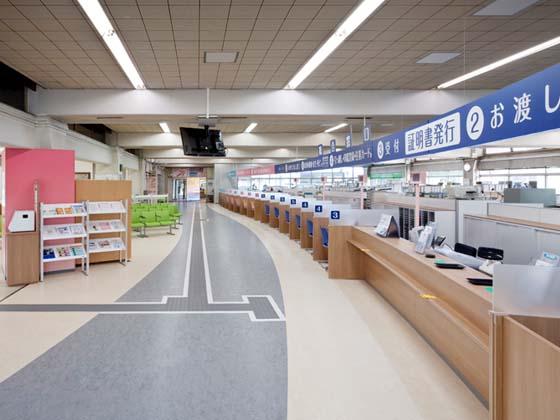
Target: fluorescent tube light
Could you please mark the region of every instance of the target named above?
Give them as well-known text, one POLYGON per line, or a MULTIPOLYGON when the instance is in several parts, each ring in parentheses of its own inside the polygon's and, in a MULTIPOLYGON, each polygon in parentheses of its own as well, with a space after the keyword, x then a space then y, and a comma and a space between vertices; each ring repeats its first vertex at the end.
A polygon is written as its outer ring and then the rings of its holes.
POLYGON ((347 126, 349 124, 345 123, 341 123, 324 131, 325 133, 329 133, 335 131, 339 129, 347 126))
POLYGON ((245 133, 249 133, 253 131, 253 130, 258 124, 256 122, 252 122, 252 124, 251 122, 244 131, 245 133))
POLYGON ((449 81, 438 86, 438 89, 444 89, 470 79, 491 71, 502 66, 537 53, 560 44, 560 36, 550 40, 502 59, 483 67, 449 81))
POLYGON ((167 123, 165 122, 160 122, 159 125, 163 132, 166 133, 170 133, 170 129, 167 123))
POLYGON ((378 9, 385 0, 363 0, 351 13, 329 38, 315 53, 295 75, 283 89, 295 89, 350 35, 376 10, 378 9))
POLYGON ((121 68, 132 84, 137 89, 145 89, 145 85, 124 46, 103 9, 98 0, 78 0, 78 2, 98 32, 117 61, 121 68))

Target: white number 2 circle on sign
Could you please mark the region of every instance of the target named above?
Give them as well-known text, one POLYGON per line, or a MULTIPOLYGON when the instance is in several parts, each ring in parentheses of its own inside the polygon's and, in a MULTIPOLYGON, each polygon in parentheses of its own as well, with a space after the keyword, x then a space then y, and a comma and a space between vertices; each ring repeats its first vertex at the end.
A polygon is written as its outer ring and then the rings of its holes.
POLYGON ((384 155, 384 145, 383 141, 379 141, 377 145, 377 154, 379 159, 382 159, 384 155))
POLYGON ((478 140, 482 134, 484 129, 484 114, 482 109, 478 106, 472 107, 467 115, 466 128, 468 136, 473 140, 478 140))

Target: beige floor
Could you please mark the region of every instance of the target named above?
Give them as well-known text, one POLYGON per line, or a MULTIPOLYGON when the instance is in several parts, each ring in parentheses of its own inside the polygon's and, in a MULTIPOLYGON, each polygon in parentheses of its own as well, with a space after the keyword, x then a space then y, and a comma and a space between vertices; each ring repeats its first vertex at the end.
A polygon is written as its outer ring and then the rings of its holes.
MULTIPOLYGON (((274 260, 282 286, 287 319, 289 387, 288 392, 289 420, 369 420, 373 419, 392 420, 482 420, 488 417, 487 411, 452 371, 399 315, 363 281, 330 281, 325 272, 310 256, 286 236, 262 224, 213 206, 218 211, 245 225, 260 237, 274 260)), ((125 268, 115 263, 92 266, 89 278, 77 272, 49 275, 44 283, 28 286, 7 299, 3 303, 93 303, 112 302, 134 285, 172 250, 179 236, 162 236, 133 240, 134 258, 125 268)), ((0 313, 0 335, 2 343, 2 356, 0 360, 0 381, 17 371, 91 319, 95 314, 79 313, 0 313)))
POLYGON ((260 237, 275 262, 282 286, 287 320, 289 387, 288 411, 290 420, 369 420, 373 419, 432 420, 480 420, 488 418, 488 411, 474 396, 465 385, 408 323, 369 286, 363 281, 329 280, 325 271, 298 245, 274 229, 213 205, 216 211, 229 216, 248 227, 260 237))
MULTIPOLYGON (((1 304, 66 303, 108 303, 113 302, 138 282, 167 256, 178 242, 180 231, 174 236, 167 235, 164 230, 160 233, 152 233, 149 238, 133 238, 133 259, 125 266, 118 263, 91 264, 89 276, 85 276, 78 271, 66 272, 47 275, 44 282, 29 285, 4 300, 1 304)), ((79 328, 96 315, 92 313, 14 313, 0 312, 0 338, 1 346, 0 369, 0 382, 4 380, 79 328)))

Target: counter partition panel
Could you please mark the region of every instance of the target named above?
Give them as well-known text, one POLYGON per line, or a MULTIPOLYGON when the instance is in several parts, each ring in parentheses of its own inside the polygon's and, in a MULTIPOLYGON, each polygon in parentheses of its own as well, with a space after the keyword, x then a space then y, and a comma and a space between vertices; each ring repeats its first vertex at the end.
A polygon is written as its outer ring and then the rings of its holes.
POLYGON ((560 268, 541 266, 500 265, 495 268, 494 283, 494 307, 491 338, 491 398, 490 411, 492 420, 524 420, 528 419, 549 420, 557 420, 560 412, 559 384, 560 372, 560 268))

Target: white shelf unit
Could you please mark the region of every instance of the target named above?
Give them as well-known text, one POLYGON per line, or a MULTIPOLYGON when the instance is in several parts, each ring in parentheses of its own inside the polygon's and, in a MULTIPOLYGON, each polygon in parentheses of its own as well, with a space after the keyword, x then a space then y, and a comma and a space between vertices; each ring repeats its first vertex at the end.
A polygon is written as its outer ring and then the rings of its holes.
POLYGON ((45 265, 54 262, 74 260, 81 260, 81 268, 84 274, 88 275, 88 255, 86 251, 87 232, 86 228, 88 217, 86 210, 85 203, 60 203, 50 204, 40 203, 40 236, 41 281, 44 281, 45 265), (58 223, 48 224, 44 222, 50 220, 63 219, 74 218, 74 221, 70 223, 58 223), (52 241, 71 241, 56 244, 48 243, 52 241), (76 217, 80 219, 80 223, 75 221, 76 217))
MULTIPOLYGON (((128 230, 128 200, 120 201, 86 201, 86 208, 89 216, 103 215, 115 217, 110 219, 100 219, 90 220, 88 217, 87 227, 87 245, 86 250, 88 255, 107 252, 119 252, 119 262, 126 266, 127 256, 128 230), (96 238, 96 235, 105 234, 114 234, 116 233, 120 234, 118 236, 101 238, 96 238)), ((89 256, 86 262, 89 269, 89 256)))

